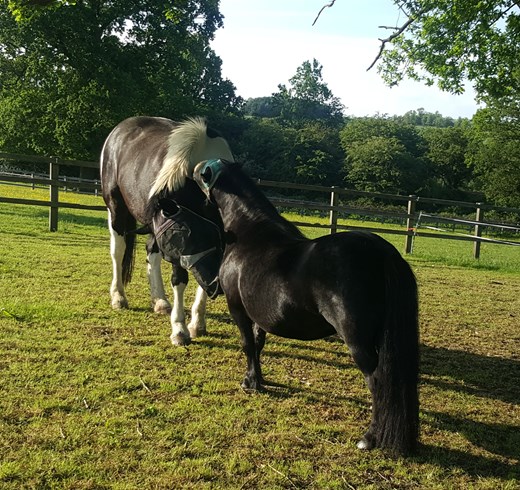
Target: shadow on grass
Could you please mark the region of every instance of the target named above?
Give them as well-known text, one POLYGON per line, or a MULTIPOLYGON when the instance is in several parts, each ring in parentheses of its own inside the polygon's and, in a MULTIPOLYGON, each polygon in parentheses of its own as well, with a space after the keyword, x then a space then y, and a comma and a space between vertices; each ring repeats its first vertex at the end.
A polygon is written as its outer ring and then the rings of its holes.
POLYGON ((496 478, 504 480, 518 479, 520 476, 520 471, 518 465, 510 464, 506 462, 499 461, 495 458, 471 454, 458 450, 450 449, 429 445, 422 445, 417 456, 412 459, 421 464, 435 465, 447 469, 461 470, 468 475, 472 477, 483 478, 496 478))
MULTIPOLYGON (((517 405, 520 400, 520 387, 517 382, 520 377, 520 362, 512 359, 482 356, 464 351, 422 346, 422 366, 421 371, 423 375, 447 378, 445 380, 427 379, 423 381, 444 391, 449 390, 488 399, 490 404, 494 400, 517 405)), ((497 456, 514 460, 520 459, 520 427, 515 425, 482 422, 472 420, 463 413, 459 416, 438 412, 424 412, 427 416, 429 425, 435 428, 461 434, 474 445, 497 456)), ((445 467, 457 467, 472 475, 506 478, 520 477, 520 467, 493 459, 467 454, 463 452, 425 445, 421 451, 424 459, 445 467)))
POLYGON ((516 404, 520 403, 520 362, 513 359, 483 356, 464 351, 432 347, 422 345, 421 350, 422 359, 421 366, 421 373, 426 375, 439 376, 453 379, 455 381, 433 380, 427 382, 442 389, 450 389, 464 392, 469 394, 516 404))
POLYGON ((475 421, 462 417, 456 417, 444 413, 434 412, 425 412, 428 416, 430 426, 463 434, 471 443, 491 453, 505 458, 516 459, 520 459, 520 431, 518 426, 512 426, 503 424, 485 423, 475 421))
MULTIPOLYGON (((80 215, 67 211, 62 210, 58 212, 58 229, 60 222, 70 222, 82 225, 106 228, 107 226, 107 220, 106 213, 99 211, 99 216, 80 215)), ((13 216, 17 219, 21 217, 34 220, 48 219, 49 212, 47 207, 38 207, 38 209, 33 209, 36 207, 26 207, 18 205, 11 210, 2 209, 2 214, 13 216)))

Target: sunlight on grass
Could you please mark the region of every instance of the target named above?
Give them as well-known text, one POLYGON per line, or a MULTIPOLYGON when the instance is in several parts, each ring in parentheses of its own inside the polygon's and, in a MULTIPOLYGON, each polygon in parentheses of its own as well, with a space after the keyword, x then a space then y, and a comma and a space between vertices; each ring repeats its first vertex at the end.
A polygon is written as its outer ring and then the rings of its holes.
MULTIPOLYGON (((131 309, 113 312, 110 307, 111 262, 105 212, 60 210, 59 232, 49 233, 47 208, 1 204, 0 292, 0 488, 9 490, 58 488, 63 489, 322 489, 516 489, 520 484, 520 414, 518 410, 520 368, 518 319, 520 315, 520 257, 516 247, 483 244, 481 261, 471 259, 471 243, 417 237, 410 261, 419 282, 421 341, 421 450, 414 458, 395 460, 380 451, 361 452, 354 446, 369 424, 370 398, 365 383, 343 343, 334 337, 310 343, 269 336, 263 355, 264 376, 271 385, 261 394, 247 394, 239 387, 246 368, 238 331, 230 317, 224 297, 208 302, 208 335, 195 340, 188 348, 173 348, 169 340, 169 318, 151 313, 145 261, 144 236, 138 239, 134 277, 127 289, 131 309)), ((382 235, 402 250, 405 237, 382 235)), ((77 200, 99 205, 101 198, 80 195, 77 200)), ((196 293, 193 279, 187 288, 188 306, 196 293)), ((328 231, 305 228, 305 233, 314 236, 328 231)), ((320 219, 290 215, 291 219, 316 221, 320 219)), ((47 199, 43 190, 29 194, 47 199)), ((170 268, 164 263, 164 277, 167 282, 170 268)))

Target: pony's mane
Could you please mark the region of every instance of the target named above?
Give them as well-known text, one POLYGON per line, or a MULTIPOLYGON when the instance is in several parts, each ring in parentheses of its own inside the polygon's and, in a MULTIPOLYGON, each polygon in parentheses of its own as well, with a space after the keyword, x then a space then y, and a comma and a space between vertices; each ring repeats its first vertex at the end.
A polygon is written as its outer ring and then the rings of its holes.
POLYGON ((192 162, 190 156, 194 148, 203 136, 205 137, 207 128, 206 121, 200 117, 190 118, 178 124, 172 131, 169 137, 168 148, 163 165, 150 191, 150 196, 156 195, 166 188, 171 191, 177 190, 183 186, 186 178, 192 174, 193 168, 197 162, 192 162))
POLYGON ((254 223, 256 231, 262 230, 262 232, 267 234, 271 231, 277 234, 281 232, 289 238, 305 239, 304 235, 299 228, 281 215, 276 208, 253 180, 241 169, 233 165, 228 168, 224 174, 229 181, 224 186, 227 192, 240 196, 251 204, 248 214, 249 219, 254 223), (228 185, 230 180, 232 188, 228 185))

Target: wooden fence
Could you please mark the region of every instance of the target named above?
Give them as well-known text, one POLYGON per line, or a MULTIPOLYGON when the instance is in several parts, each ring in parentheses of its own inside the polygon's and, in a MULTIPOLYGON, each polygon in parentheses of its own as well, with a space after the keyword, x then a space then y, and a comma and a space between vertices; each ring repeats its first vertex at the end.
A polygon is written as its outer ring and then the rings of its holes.
MULTIPOLYGON (((414 195, 406 196, 358 191, 336 187, 329 187, 257 180, 259 186, 274 189, 291 189, 307 193, 312 192, 325 193, 330 197, 329 204, 290 199, 271 198, 271 202, 277 207, 301 209, 329 213, 329 224, 298 222, 294 222, 297 226, 329 229, 331 233, 348 229, 361 229, 383 234, 394 234, 404 236, 404 253, 411 253, 415 236, 470 241, 474 243, 473 256, 479 259, 481 243, 490 241, 503 244, 520 245, 520 243, 502 240, 494 240, 482 237, 483 227, 497 227, 519 232, 520 226, 501 223, 484 223, 484 211, 491 210, 515 214, 520 218, 520 209, 492 206, 487 204, 419 197, 414 195), (472 209, 475 217, 472 221, 433 216, 416 212, 417 203, 441 205, 472 209), (472 234, 457 234, 435 233, 419 230, 417 225, 423 216, 440 220, 464 223, 472 228, 472 234), (361 215, 373 218, 399 220, 405 223, 405 228, 401 230, 377 227, 342 225, 338 222, 338 215, 361 215), (342 196, 362 197, 397 202, 403 208, 402 212, 387 211, 345 206, 339 204, 342 196)), ((0 202, 22 205, 49 206, 49 231, 58 230, 58 209, 67 208, 106 211, 105 205, 92 206, 63 202, 59 200, 60 189, 65 188, 66 180, 60 176, 60 167, 65 166, 72 167, 99 168, 99 163, 74 160, 63 160, 56 157, 47 157, 20 155, 0 152, 0 160, 16 161, 18 167, 34 164, 47 164, 49 170, 48 177, 15 175, 5 172, 0 172, 0 181, 11 183, 48 186, 49 190, 49 200, 16 199, 0 196, 0 202)), ((78 189, 99 193, 100 183, 79 180, 73 184, 78 189)))

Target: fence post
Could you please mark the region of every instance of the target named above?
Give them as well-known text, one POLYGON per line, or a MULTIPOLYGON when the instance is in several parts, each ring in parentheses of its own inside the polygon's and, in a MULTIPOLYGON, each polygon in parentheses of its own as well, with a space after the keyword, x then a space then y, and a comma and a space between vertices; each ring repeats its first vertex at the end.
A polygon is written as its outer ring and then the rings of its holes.
POLYGON ((59 184, 58 180, 59 174, 59 168, 58 159, 56 156, 50 164, 49 175, 50 181, 50 197, 49 220, 49 231, 53 232, 57 231, 58 225, 58 206, 59 184))
MULTIPOLYGON (((333 234, 337 232, 337 225, 338 213, 336 209, 331 209, 330 212, 329 218, 330 230, 330 234, 333 234)), ((330 204, 331 206, 336 207, 338 206, 338 195, 335 191, 336 186, 332 186, 330 204)))
POLYGON ((405 239, 405 254, 409 254, 412 252, 414 235, 413 237, 413 221, 412 221, 415 217, 416 206, 417 196, 413 195, 409 195, 407 210, 407 214, 406 227, 408 233, 405 239))
MULTIPOLYGON (((481 242, 479 241, 474 241, 473 254, 474 259, 480 259, 481 242)), ((476 217, 475 221, 480 222, 482 221, 484 216, 484 212, 481 207, 482 203, 476 203, 477 206, 476 211, 476 217)), ((474 235, 477 237, 481 237, 482 233, 482 225, 476 224, 474 228, 474 235)))

